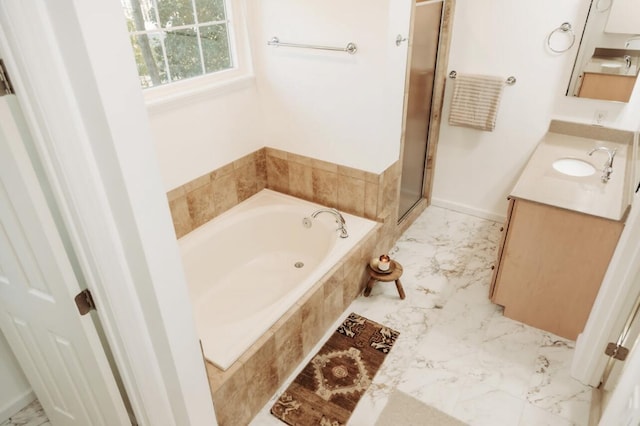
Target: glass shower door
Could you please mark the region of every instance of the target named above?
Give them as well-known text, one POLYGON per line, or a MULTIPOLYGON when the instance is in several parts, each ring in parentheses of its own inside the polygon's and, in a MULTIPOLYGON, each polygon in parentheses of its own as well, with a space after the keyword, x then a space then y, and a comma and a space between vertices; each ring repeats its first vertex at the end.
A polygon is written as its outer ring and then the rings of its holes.
POLYGON ((413 44, 410 65, 408 97, 405 126, 405 136, 399 207, 399 218, 404 217, 423 196, 423 190, 428 141, 428 136, 435 72, 443 2, 425 2, 416 5, 412 38, 413 44))

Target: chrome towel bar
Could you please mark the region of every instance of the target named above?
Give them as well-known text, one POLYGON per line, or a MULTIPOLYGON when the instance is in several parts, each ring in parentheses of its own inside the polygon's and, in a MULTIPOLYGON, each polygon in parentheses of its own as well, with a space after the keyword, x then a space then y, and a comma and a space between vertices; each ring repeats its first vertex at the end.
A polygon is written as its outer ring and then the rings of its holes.
POLYGON ((357 45, 351 42, 346 45, 346 47, 336 47, 316 45, 301 44, 289 43, 282 42, 276 37, 272 37, 267 43, 267 45, 277 47, 285 47, 304 48, 321 50, 338 51, 346 52, 350 54, 355 54, 357 51, 357 45))
MULTIPOLYGON (((510 76, 506 79, 505 83, 508 85, 513 85, 516 83, 516 79, 514 76, 510 76)), ((457 76, 457 72, 454 70, 449 73, 449 78, 455 79, 457 76)))

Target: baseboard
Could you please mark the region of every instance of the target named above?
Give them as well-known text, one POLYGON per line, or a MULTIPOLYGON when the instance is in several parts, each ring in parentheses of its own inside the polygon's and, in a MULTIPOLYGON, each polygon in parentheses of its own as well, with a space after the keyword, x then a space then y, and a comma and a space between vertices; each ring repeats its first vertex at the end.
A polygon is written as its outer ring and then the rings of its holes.
POLYGON ((475 208, 471 206, 442 199, 433 197, 431 201, 431 205, 438 207, 444 208, 466 214, 500 223, 502 223, 506 220, 506 216, 498 214, 488 211, 475 208))
POLYGON ((0 423, 2 423, 18 412, 36 399, 36 397, 32 390, 29 390, 24 393, 0 408, 0 423))

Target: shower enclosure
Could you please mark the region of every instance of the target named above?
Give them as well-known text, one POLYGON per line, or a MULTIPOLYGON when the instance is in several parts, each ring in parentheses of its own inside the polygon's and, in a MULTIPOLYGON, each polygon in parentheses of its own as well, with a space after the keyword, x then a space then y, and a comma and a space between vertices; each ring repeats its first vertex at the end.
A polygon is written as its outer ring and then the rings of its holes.
POLYGON ((408 96, 405 126, 405 139, 404 143, 399 208, 399 217, 403 218, 423 197, 425 183, 425 175, 430 121, 436 65, 443 7, 443 2, 439 1, 417 3, 414 15, 413 33, 411 39, 413 44, 410 63, 408 96))

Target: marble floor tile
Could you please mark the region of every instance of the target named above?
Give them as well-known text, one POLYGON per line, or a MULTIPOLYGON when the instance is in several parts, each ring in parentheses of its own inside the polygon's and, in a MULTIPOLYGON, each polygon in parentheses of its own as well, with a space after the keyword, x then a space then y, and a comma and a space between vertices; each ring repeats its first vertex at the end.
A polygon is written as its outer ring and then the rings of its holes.
POLYGON ((35 400, 4 422, 0 424, 0 426, 50 426, 51 424, 45 414, 38 400, 35 400))
POLYGON ((488 298, 491 271, 500 237, 500 224, 436 207, 429 207, 399 239, 389 254, 404 266, 404 274, 401 278, 407 297, 400 301, 393 283, 377 283, 368 298, 362 296, 355 300, 288 380, 253 420, 252 426, 273 426, 283 424, 268 413, 273 403, 348 313, 354 312, 398 330, 401 334, 366 393, 362 397, 349 422, 351 426, 367 426, 374 424, 395 388, 413 397, 471 425, 559 425, 587 425, 591 389, 572 379, 568 374, 574 343, 504 317, 501 307, 492 304, 488 298))
POLYGON ((528 402, 558 416, 579 424, 587 424, 591 395, 591 388, 570 377, 570 366, 574 343, 550 334, 547 334, 540 348, 536 361, 535 373, 532 377, 526 397, 528 402))

